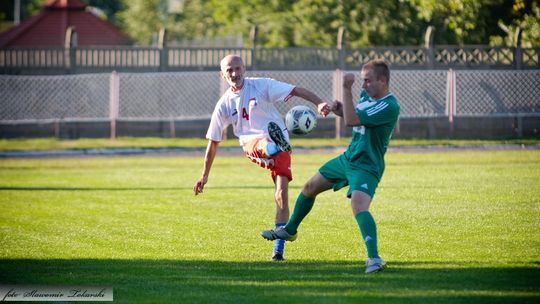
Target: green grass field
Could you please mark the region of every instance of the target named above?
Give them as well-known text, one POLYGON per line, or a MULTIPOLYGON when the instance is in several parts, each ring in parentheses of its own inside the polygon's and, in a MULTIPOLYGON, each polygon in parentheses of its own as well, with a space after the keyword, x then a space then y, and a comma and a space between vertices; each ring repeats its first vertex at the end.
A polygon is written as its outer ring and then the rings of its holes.
MULTIPOLYGON (((112 285, 116 303, 540 303, 540 150, 491 151, 459 151, 442 152, 390 152, 387 156, 387 169, 371 208, 378 225, 380 253, 390 266, 384 273, 364 275, 365 250, 344 191, 320 195, 312 211, 300 227, 298 240, 286 245, 286 262, 270 262, 273 244, 259 237, 260 231, 272 226, 274 214, 273 191, 269 174, 241 156, 218 154, 208 183, 202 196, 194 196, 191 189, 201 170, 202 156, 160 156, 18 159, 0 159, 0 284, 69 285, 112 285)), ((295 154, 293 158, 295 180, 290 184, 291 207, 303 184, 331 154, 295 154)))
MULTIPOLYGON (((111 140, 106 138, 85 138, 69 140, 70 139, 40 138, 6 139, 0 139, 0 151, 17 151, 40 150, 90 149, 141 148, 205 148, 208 140, 199 138, 171 138, 139 137, 120 137, 115 140, 111 140)), ((465 146, 486 146, 506 144, 507 145, 540 145, 540 139, 536 138, 528 138, 524 139, 486 140, 469 140, 447 139, 428 140, 424 139, 392 139, 392 147, 403 146, 440 146, 444 147, 465 146)), ((351 139, 346 137, 340 139, 328 138, 304 138, 300 136, 292 136, 292 144, 296 147, 309 148, 347 146, 351 139)), ((238 140, 236 138, 225 140, 220 144, 220 147, 238 147, 238 140)))

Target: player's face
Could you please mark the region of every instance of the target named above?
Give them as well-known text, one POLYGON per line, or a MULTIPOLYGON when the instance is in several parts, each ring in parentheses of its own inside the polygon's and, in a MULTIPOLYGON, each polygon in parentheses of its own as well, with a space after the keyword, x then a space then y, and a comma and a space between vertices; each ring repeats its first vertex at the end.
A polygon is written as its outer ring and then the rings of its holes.
POLYGON ((223 62, 221 66, 221 75, 233 89, 237 90, 241 89, 244 81, 245 68, 241 60, 237 60, 233 58, 233 59, 223 62))
POLYGON ((376 100, 382 97, 386 94, 386 83, 383 78, 377 79, 374 69, 363 69, 361 72, 361 78, 363 81, 362 87, 367 93, 370 97, 376 100))

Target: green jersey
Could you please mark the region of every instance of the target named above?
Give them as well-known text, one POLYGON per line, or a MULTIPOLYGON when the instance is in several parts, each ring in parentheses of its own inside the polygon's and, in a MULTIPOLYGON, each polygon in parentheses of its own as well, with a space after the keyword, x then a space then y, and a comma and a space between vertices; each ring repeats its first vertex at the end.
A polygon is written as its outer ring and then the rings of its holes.
POLYGON ((363 89, 358 103, 356 106, 356 113, 360 120, 361 125, 353 128, 352 133, 352 139, 350 145, 344 153, 345 158, 349 161, 350 165, 367 171, 371 173, 380 180, 385 169, 384 155, 386 151, 400 112, 400 106, 396 98, 390 93, 376 101, 371 99, 363 89))

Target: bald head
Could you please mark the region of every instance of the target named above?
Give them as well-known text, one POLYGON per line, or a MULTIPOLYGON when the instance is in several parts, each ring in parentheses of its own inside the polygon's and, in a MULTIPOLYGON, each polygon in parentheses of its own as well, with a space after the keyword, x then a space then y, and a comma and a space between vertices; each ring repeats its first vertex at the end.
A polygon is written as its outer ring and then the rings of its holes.
POLYGON ((238 91, 242 88, 244 81, 245 66, 241 57, 237 55, 226 55, 221 61, 221 75, 227 82, 231 87, 233 91, 238 91))
POLYGON ((242 59, 240 56, 232 54, 226 56, 221 60, 220 64, 222 72, 223 71, 225 66, 226 67, 229 66, 233 64, 237 65, 241 65, 243 68, 244 64, 242 59))

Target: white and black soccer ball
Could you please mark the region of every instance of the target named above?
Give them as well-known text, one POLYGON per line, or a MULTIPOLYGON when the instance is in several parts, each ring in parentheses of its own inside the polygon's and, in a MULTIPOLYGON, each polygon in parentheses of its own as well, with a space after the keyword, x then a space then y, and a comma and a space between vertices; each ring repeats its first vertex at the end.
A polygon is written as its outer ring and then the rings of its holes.
POLYGON ((285 119, 286 126, 288 130, 294 134, 299 135, 305 135, 311 132, 317 125, 317 118, 316 114, 312 109, 307 106, 301 105, 291 108, 287 113, 285 119))

